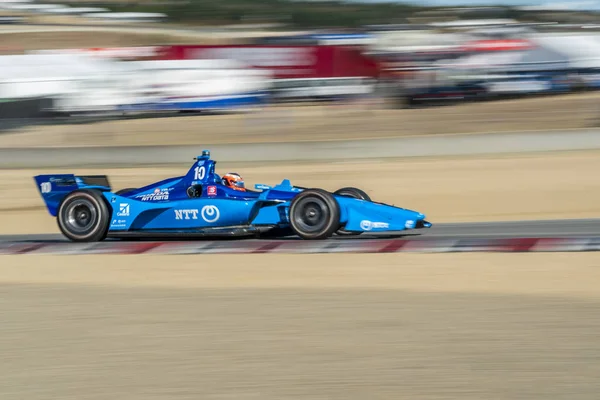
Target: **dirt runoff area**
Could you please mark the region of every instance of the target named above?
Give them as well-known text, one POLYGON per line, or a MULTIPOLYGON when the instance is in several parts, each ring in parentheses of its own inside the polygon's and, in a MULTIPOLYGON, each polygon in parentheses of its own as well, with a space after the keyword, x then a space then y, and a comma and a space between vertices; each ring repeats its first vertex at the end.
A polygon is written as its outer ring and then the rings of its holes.
MULTIPOLYGON (((584 151, 477 157, 443 158, 425 158, 398 160, 299 164, 269 163, 263 165, 218 163, 217 172, 241 172, 250 188, 256 183, 276 184, 286 177, 298 186, 321 187, 330 190, 351 186, 363 188, 373 199, 424 212, 432 223, 570 218, 597 218, 600 213, 600 182, 596 176, 600 166, 600 151, 584 151)), ((68 170, 38 170, 0 171, 0 234, 59 233, 55 220, 46 212, 32 177, 37 174, 67 172, 79 174, 107 174, 114 189, 143 186, 165 178, 184 175, 192 162, 183 160, 180 167, 156 168, 133 168, 97 170, 83 168, 68 170)))
POLYGON ((200 115, 144 118, 46 126, 31 126, 8 131, 0 135, 0 146, 6 147, 164 145, 186 144, 203 145, 230 143, 283 142, 356 139, 456 133, 508 132, 534 130, 547 130, 600 127, 600 92, 549 97, 499 101, 417 109, 388 109, 376 99, 344 104, 299 106, 271 106, 255 112, 227 115, 200 115))
POLYGON ((510 400, 595 399, 600 389, 599 295, 597 290, 600 262, 596 254, 575 254, 315 255, 111 256, 2 256, 0 274, 0 349, 4 362, 0 364, 0 397, 37 399, 175 399, 338 400, 389 399, 510 400))
POLYGON ((0 29, 0 51, 4 54, 19 54, 25 51, 52 49, 64 49, 98 47, 114 47, 147 46, 174 44, 195 44, 200 42, 204 44, 223 44, 224 40, 211 39, 210 37, 201 40, 197 37, 190 37, 153 33, 117 32, 103 31, 97 32, 91 31, 62 31, 37 32, 3 33, 0 29))

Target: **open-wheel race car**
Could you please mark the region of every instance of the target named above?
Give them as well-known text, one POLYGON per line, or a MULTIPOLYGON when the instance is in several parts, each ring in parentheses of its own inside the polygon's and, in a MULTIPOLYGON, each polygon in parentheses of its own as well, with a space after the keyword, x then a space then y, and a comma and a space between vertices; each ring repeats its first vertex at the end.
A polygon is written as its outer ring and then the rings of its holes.
POLYGON ((108 237, 122 238, 133 237, 150 238, 176 236, 181 237, 258 236, 281 237, 296 235, 304 239, 324 239, 334 235, 357 235, 364 232, 385 233, 432 227, 424 215, 418 212, 372 201, 366 193, 356 188, 342 188, 332 193, 324 190, 293 186, 287 179, 274 186, 257 184, 254 191, 225 184, 225 179, 215 173, 216 161, 211 159, 209 151, 205 150, 194 162, 186 175, 167 179, 139 188, 129 188, 113 192, 106 175, 78 176, 73 174, 35 175, 35 181, 50 214, 56 218, 61 232, 72 241, 85 242, 100 241, 108 237))

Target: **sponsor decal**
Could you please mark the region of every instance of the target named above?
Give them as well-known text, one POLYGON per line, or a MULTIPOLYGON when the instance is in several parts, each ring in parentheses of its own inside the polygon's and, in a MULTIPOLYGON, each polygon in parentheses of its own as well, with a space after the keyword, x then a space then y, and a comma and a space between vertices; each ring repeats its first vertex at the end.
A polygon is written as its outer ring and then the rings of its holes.
POLYGON ((195 209, 183 209, 179 210, 174 210, 176 220, 191 220, 189 219, 197 220, 198 218, 198 214, 199 210, 195 209))
POLYGON ((208 186, 207 188, 207 192, 208 196, 216 196, 217 194, 217 187, 215 186, 208 186))
POLYGON ((211 223, 215 222, 219 219, 220 215, 219 209, 215 206, 213 205, 208 205, 203 207, 201 211, 201 215, 204 221, 211 223))
POLYGON ((407 220, 405 224, 405 227, 408 229, 412 229, 416 226, 416 222, 413 220, 407 220))
POLYGON ((263 191, 272 189, 272 187, 268 185, 262 184, 256 184, 255 187, 255 189, 262 190, 264 190, 263 191))
POLYGON ((135 197, 142 200, 140 201, 153 201, 168 200, 169 198, 169 189, 164 189, 156 188, 153 193, 149 194, 139 195, 135 197))
POLYGON ((378 222, 372 222, 367 220, 363 220, 360 224, 361 229, 368 231, 372 229, 385 229, 389 228, 389 224, 388 223, 378 222))
POLYGON ((117 214, 117 216, 121 216, 125 217, 130 215, 130 205, 127 203, 120 203, 119 207, 119 211, 117 214))
MULTIPOLYGON (((50 177, 49 181, 52 183, 56 184, 56 186, 71 186, 76 184, 78 180, 77 179, 62 177, 63 178, 50 177)), ((80 178, 79 181, 81 181, 80 178)))

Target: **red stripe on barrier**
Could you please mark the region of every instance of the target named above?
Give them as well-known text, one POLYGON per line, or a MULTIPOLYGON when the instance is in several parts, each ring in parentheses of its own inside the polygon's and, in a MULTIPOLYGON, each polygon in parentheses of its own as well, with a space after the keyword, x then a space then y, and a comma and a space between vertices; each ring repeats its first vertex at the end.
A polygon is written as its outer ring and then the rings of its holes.
POLYGON ((267 253, 272 251, 279 247, 283 243, 279 242, 272 242, 262 246, 257 249, 250 251, 250 253, 267 253))
POLYGON ((520 238, 516 239, 507 239, 504 246, 500 247, 506 247, 505 251, 520 252, 527 252, 531 250, 541 239, 537 238, 520 238))
POLYGON ((376 252, 381 253, 387 253, 396 252, 402 249, 408 242, 407 240, 392 240, 382 247, 376 252))
POLYGON ((46 246, 45 245, 44 243, 37 243, 35 244, 28 245, 14 252, 13 254, 24 254, 38 250, 46 246))
POLYGON ((104 243, 100 243, 98 247, 90 249, 86 249, 83 253, 103 254, 142 254, 155 248, 161 246, 164 242, 136 243, 127 243, 115 242, 114 244, 105 242, 104 243))
POLYGON ((147 243, 139 244, 135 246, 133 252, 130 254, 142 254, 162 245, 163 245, 162 241, 157 243, 147 243))
POLYGON ((414 252, 439 253, 458 252, 553 252, 600 251, 600 237, 589 237, 587 238, 522 238, 500 239, 448 240, 441 239, 421 240, 391 239, 386 240, 356 239, 345 239, 326 241, 306 241, 298 240, 250 241, 172 242, 143 242, 137 243, 112 241, 90 244, 72 243, 24 242, 0 243, 0 254, 154 254, 244 254, 253 253, 258 254, 271 253, 375 253, 414 252))

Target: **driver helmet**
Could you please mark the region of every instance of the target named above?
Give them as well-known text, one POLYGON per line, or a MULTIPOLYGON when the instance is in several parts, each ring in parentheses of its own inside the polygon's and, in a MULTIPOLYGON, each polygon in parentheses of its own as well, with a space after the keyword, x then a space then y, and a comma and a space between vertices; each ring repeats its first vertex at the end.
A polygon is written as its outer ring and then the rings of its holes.
POLYGON ((228 173, 224 175, 223 174, 222 181, 223 185, 227 186, 235 190, 242 191, 246 191, 243 178, 238 174, 236 173, 228 173))

